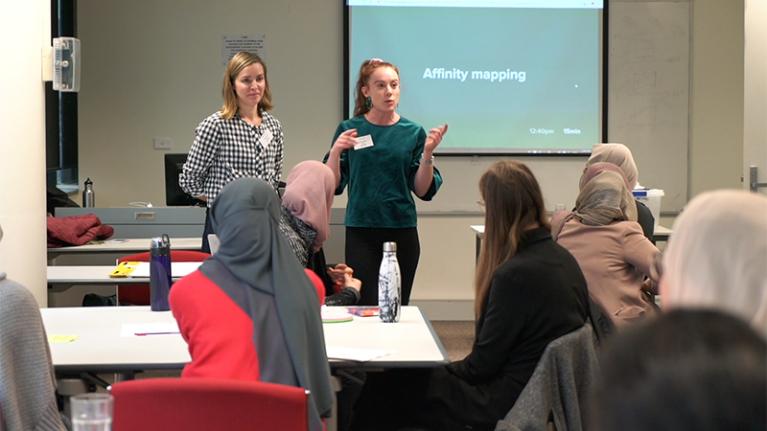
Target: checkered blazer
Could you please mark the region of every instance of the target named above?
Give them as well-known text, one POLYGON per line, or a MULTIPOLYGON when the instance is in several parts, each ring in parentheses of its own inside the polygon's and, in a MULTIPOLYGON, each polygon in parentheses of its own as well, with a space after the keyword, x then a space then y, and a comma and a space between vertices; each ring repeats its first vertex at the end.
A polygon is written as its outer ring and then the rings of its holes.
POLYGON ((261 111, 262 123, 257 127, 246 122, 237 115, 228 120, 223 119, 220 112, 216 112, 203 120, 195 130, 195 138, 182 172, 179 178, 179 184, 184 191, 193 196, 205 195, 210 207, 224 186, 235 179, 245 177, 253 177, 260 178, 270 183, 277 189, 282 172, 284 153, 284 135, 279 121, 266 111, 261 111))

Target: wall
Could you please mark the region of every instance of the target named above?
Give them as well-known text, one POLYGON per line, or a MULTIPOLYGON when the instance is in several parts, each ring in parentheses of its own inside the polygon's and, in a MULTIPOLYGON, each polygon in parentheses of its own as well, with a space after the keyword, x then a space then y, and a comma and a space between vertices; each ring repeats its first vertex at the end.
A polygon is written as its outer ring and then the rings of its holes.
POLYGON ((743 1, 696 0, 693 5, 692 29, 693 33, 690 110, 689 187, 689 199, 706 190, 720 188, 741 188, 741 170, 743 151, 743 54, 744 17, 743 1))
POLYGON ((8 13, 12 7, 5 6, 5 14, 0 15, 0 39, 7 41, 3 49, 3 63, 0 69, 0 93, 2 97, 0 104, 0 197, 0 224, 4 232, 0 245, 0 272, 7 272, 7 276, 22 284, 33 293, 39 305, 47 306, 47 288, 45 274, 45 166, 44 101, 41 54, 43 46, 50 45, 50 3, 40 0, 32 0, 12 5, 13 13, 8 13))
MULTIPOLYGON (((767 109, 767 57, 767 28, 764 24, 767 20, 767 3, 763 0, 747 0, 745 6, 745 14, 744 31, 745 35, 744 70, 744 109, 743 162, 747 180, 743 186, 749 189, 749 169, 752 165, 757 167, 757 183, 767 183, 767 122, 765 122, 767 109)), ((758 188, 760 193, 767 193, 767 186, 758 188)))
MULTIPOLYGON (((174 140, 173 151, 186 152, 191 144, 195 125, 220 106, 220 42, 222 34, 266 34, 266 60, 275 103, 274 114, 281 120, 286 131, 286 170, 303 159, 321 158, 341 117, 342 65, 342 7, 338 0, 296 0, 252 2, 246 0, 165 2, 102 0, 79 0, 78 5, 79 36, 83 42, 83 77, 80 98, 80 176, 93 178, 100 206, 122 206, 134 200, 164 204, 162 152, 152 149, 152 137, 170 137, 174 140)), ((439 158, 437 164, 447 180, 435 203, 419 203, 422 252, 413 300, 472 300, 473 296, 474 237, 468 225, 483 222, 478 206, 477 180, 492 158, 439 158), (449 208, 470 210, 458 213, 444 213, 449 208)), ((709 170, 708 153, 729 159, 739 148, 740 135, 728 134, 733 148, 723 149, 720 140, 708 138, 711 133, 743 126, 737 110, 718 104, 743 76, 731 76, 724 65, 715 67, 718 74, 691 87, 691 116, 689 165, 684 158, 679 169, 689 169, 689 182, 694 190, 730 185, 741 169, 728 163, 709 170)), ((701 49, 714 45, 704 64, 696 50, 691 77, 694 81, 720 61, 734 61, 730 52, 742 50, 742 12, 738 23, 729 1, 695 0, 692 28, 692 46, 701 49), (709 32, 712 20, 721 15, 724 19, 716 24, 721 40, 714 44, 701 28, 702 23, 709 32)), ((584 158, 524 158, 540 180, 549 209, 557 203, 573 205, 584 158)), ((343 195, 334 205, 345 206, 343 195)))

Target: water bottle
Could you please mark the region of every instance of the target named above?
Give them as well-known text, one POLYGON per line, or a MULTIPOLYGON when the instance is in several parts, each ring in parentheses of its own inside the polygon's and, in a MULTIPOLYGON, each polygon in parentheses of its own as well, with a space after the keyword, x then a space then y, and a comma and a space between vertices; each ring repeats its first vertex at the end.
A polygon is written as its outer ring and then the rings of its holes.
POLYGON ((83 208, 91 208, 95 207, 95 193, 93 189, 93 182, 88 177, 84 183, 83 198, 83 208))
POLYGON ((384 322, 390 323, 399 321, 400 316, 401 294, 401 279, 399 266, 396 255, 396 242, 385 242, 383 245, 383 256, 379 271, 378 291, 379 313, 380 319, 384 322))
POLYGON ((169 290, 172 283, 170 245, 168 234, 164 234, 160 237, 156 237, 151 239, 150 260, 150 303, 152 311, 167 311, 170 309, 168 299, 169 290))

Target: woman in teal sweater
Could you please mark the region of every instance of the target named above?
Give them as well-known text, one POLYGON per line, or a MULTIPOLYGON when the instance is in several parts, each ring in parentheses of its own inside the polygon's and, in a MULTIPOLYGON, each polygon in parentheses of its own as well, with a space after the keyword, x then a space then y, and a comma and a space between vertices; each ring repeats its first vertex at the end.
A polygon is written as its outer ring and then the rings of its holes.
POLYGON ((355 269, 355 273, 362 281, 361 304, 372 305, 377 304, 378 269, 381 261, 384 241, 397 241, 397 254, 402 276, 402 304, 408 304, 420 253, 420 246, 418 238, 416 211, 413 194, 423 200, 431 200, 442 183, 442 177, 434 165, 433 153, 447 131, 447 125, 431 129, 427 134, 421 126, 399 115, 396 110, 399 103, 400 91, 399 72, 396 66, 379 58, 363 61, 356 86, 355 116, 338 125, 331 148, 324 161, 334 171, 337 186, 336 194, 341 194, 348 185, 348 202, 346 210, 346 263, 355 269))

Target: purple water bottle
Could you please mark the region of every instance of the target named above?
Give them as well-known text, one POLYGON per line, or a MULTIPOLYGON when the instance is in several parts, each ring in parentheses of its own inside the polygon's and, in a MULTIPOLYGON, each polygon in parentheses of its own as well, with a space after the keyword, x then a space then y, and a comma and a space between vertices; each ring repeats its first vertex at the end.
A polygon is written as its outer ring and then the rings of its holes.
POLYGON ((164 234, 160 237, 156 237, 151 239, 150 260, 150 302, 152 311, 167 311, 170 309, 168 299, 169 290, 172 283, 170 245, 168 234, 164 234))

